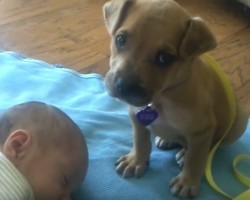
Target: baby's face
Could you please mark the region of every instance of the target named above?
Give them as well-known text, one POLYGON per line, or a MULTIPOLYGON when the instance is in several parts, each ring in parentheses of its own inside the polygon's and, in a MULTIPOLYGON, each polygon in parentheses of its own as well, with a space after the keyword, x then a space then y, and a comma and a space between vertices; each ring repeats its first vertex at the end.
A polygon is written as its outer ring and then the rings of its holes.
POLYGON ((85 175, 87 166, 86 155, 84 155, 83 151, 78 149, 76 147, 69 151, 58 150, 55 146, 54 150, 51 150, 43 152, 38 152, 31 158, 31 162, 27 164, 24 174, 31 186, 36 200, 66 200, 70 199, 70 195, 73 191, 79 187, 85 175))

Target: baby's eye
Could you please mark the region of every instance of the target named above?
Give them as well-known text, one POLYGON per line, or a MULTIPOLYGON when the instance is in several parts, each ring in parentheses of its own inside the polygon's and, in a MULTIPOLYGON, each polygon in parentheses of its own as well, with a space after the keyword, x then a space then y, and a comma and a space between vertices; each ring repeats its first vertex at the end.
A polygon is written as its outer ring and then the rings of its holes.
POLYGON ((62 182, 61 180, 62 184, 63 187, 67 187, 69 183, 68 178, 67 179, 66 175, 63 174, 62 177, 62 182))

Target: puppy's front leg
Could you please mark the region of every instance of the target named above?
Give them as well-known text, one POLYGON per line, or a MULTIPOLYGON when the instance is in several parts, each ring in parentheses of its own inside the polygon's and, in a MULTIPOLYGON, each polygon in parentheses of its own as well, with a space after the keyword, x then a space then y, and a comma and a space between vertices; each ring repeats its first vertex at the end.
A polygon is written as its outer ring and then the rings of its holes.
POLYGON ((117 165, 116 169, 118 173, 121 173, 124 178, 131 177, 133 176, 138 177, 142 175, 145 172, 149 158, 151 150, 151 146, 150 133, 146 128, 139 123, 135 115, 131 109, 130 109, 129 113, 132 121, 133 129, 133 147, 129 154, 123 156, 117 161, 117 165))
POLYGON ((190 135, 187 139, 188 144, 188 148, 185 155, 184 160, 184 165, 182 171, 174 178, 170 181, 171 193, 181 198, 185 198, 194 197, 198 195, 199 191, 200 182, 204 172, 212 141, 213 138, 214 128, 208 128, 207 130, 190 135))

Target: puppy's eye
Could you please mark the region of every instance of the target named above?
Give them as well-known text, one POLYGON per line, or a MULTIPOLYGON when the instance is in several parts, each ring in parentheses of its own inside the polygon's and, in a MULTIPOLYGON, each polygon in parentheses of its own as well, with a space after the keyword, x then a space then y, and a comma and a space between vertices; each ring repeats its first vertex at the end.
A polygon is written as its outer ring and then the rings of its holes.
POLYGON ((123 35, 118 35, 116 38, 115 42, 116 44, 117 49, 121 50, 125 48, 127 44, 127 36, 123 35))
POLYGON ((175 61, 176 57, 173 55, 163 52, 158 52, 160 53, 157 53, 155 60, 155 64, 159 66, 167 66, 171 64, 175 61))

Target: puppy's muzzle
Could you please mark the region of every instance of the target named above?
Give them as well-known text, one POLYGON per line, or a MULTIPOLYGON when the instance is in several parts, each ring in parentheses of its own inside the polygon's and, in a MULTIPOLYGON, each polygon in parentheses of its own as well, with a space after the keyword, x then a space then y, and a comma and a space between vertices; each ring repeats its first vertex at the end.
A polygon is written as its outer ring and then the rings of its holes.
POLYGON ((121 77, 116 77, 112 78, 112 76, 107 76, 106 79, 106 85, 110 95, 118 98, 132 105, 137 106, 143 106, 147 105, 150 101, 150 98, 146 90, 141 86, 140 82, 137 78, 131 77, 125 77, 127 78, 121 77))

